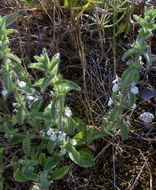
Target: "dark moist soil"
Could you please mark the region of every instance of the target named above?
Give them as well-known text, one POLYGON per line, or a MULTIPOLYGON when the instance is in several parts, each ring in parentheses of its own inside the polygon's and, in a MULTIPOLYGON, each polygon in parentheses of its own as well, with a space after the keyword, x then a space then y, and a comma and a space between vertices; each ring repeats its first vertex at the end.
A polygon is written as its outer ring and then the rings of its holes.
MULTIPOLYGON (((65 78, 72 80, 78 83, 82 88, 81 94, 73 92, 68 94, 66 101, 71 108, 75 116, 79 117, 89 124, 93 124, 91 118, 93 118, 95 126, 99 124, 102 116, 108 109, 106 104, 111 93, 111 82, 113 78, 112 63, 112 56, 111 37, 107 36, 104 46, 101 43, 100 31, 95 28, 82 28, 82 37, 84 41, 86 57, 86 72, 87 98, 84 90, 82 73, 83 69, 80 59, 78 51, 75 31, 77 27, 72 21, 69 14, 68 16, 58 14, 58 22, 54 24, 46 13, 42 12, 24 12, 25 17, 11 27, 18 29, 18 34, 10 36, 11 47, 14 53, 23 59, 23 65, 25 66, 34 61, 33 56, 39 54, 45 46, 51 56, 58 51, 61 55, 61 60, 60 69, 65 78), (56 35, 54 36, 54 31, 56 35)), ((133 114, 129 122, 129 140, 122 142, 119 135, 113 135, 106 138, 97 140, 88 146, 93 152, 96 159, 96 163, 94 167, 86 169, 81 168, 70 162, 71 170, 66 177, 53 183, 53 188, 57 190, 77 190, 81 189, 92 190, 111 190, 115 189, 128 190, 132 189, 139 190, 152 190, 156 189, 156 146, 155 123, 149 128, 138 121, 138 116, 145 111, 150 111, 155 112, 155 103, 153 100, 143 101, 138 96, 138 102, 141 102, 133 114)), ((5 186, 5 190, 28 190, 29 183, 18 184, 13 182, 12 169, 9 168, 4 171, 5 186)), ((131 43, 131 38, 124 39, 120 36, 117 42, 117 48, 118 62, 120 63, 124 48, 126 48, 128 43, 131 43)), ((156 88, 156 79, 155 70, 148 72, 148 83, 154 88, 156 88)), ((125 62, 117 67, 119 77, 126 66, 125 62)), ((3 15, 13 10, 2 6, 0 12, 3 15)), ((155 46, 155 38, 152 42, 152 54, 156 53, 155 46)), ((31 73, 36 79, 38 74, 31 73)), ((9 158, 8 152, 5 156, 9 158)), ((51 17, 53 13, 49 13, 51 17)))

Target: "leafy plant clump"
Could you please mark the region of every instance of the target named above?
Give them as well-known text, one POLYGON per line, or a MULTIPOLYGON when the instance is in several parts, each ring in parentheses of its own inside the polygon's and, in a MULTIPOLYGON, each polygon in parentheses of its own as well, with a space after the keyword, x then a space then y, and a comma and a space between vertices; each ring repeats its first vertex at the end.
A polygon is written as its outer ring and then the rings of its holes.
MULTIPOLYGON (((121 129, 121 136, 123 140, 128 139, 128 129, 125 120, 125 108, 135 109, 136 96, 139 91, 137 85, 139 78, 139 70, 145 66, 142 60, 143 56, 146 60, 147 64, 150 65, 152 61, 148 52, 148 46, 147 41, 152 34, 152 30, 156 28, 154 21, 156 14, 156 9, 145 9, 145 19, 135 15, 136 20, 141 26, 138 36, 131 49, 124 54, 123 59, 127 61, 128 67, 124 72, 121 77, 117 77, 113 82, 112 95, 108 103, 112 108, 108 114, 104 116, 103 122, 100 130, 94 130, 90 128, 85 129, 84 123, 78 118, 74 118, 71 110, 65 103, 65 97, 69 91, 74 90, 80 91, 80 87, 73 82, 63 78, 58 69, 60 61, 60 56, 58 52, 50 59, 45 48, 40 56, 35 56, 36 63, 29 64, 30 70, 37 70, 40 77, 36 82, 33 78, 22 65, 21 61, 16 55, 12 54, 9 48, 9 40, 7 36, 17 31, 11 29, 7 29, 8 23, 8 16, 0 17, 0 60, 2 63, 1 74, 2 92, 1 90, 2 97, 1 106, 3 110, 0 115, 0 132, 7 140, 10 145, 18 145, 21 152, 20 155, 14 154, 9 161, 11 163, 10 167, 13 168, 13 176, 15 181, 20 182, 31 181, 33 190, 35 189, 48 190, 52 181, 60 179, 66 175, 71 168, 66 163, 66 158, 70 158, 75 163, 81 167, 91 167, 94 165, 93 156, 89 150, 80 146, 99 138, 106 136, 109 132, 117 129, 121 129)), ((5 170, 5 163, 3 163, 5 148, 2 147, 0 151, 0 189, 4 189, 3 184, 3 173, 5 170)))
MULTIPOLYGON (((135 15, 134 16, 135 19, 141 27, 138 32, 138 35, 135 42, 132 45, 131 49, 127 50, 123 56, 123 61, 124 59, 127 63, 128 67, 123 73, 121 77, 116 76, 116 79, 113 81, 112 96, 109 100, 108 105, 113 107, 110 112, 105 118, 104 116, 104 122, 103 127, 105 131, 105 127, 109 122, 108 129, 109 130, 113 130, 119 128, 121 131, 121 136, 123 140, 127 139, 128 137, 128 129, 125 120, 126 112, 125 114, 125 109, 128 108, 132 111, 137 107, 136 102, 136 97, 139 92, 139 90, 137 86, 137 84, 139 80, 139 73, 142 68, 146 69, 152 64, 152 60, 151 56, 149 52, 149 48, 148 41, 151 37, 153 35, 152 31, 156 28, 155 20, 156 14, 156 9, 149 9, 145 8, 145 17, 143 18, 139 16, 135 15), (143 57, 146 61, 146 65, 143 61, 143 57)), ((148 118, 146 119, 150 120, 152 119, 148 118)), ((151 117, 151 115, 148 116, 151 117)))
MULTIPOLYGON (((59 53, 55 54, 51 60, 49 57, 45 48, 40 56, 35 56, 36 62, 29 65, 29 69, 34 69, 41 73, 42 77, 35 82, 32 77, 23 67, 19 58, 11 53, 8 46, 9 42, 7 35, 11 34, 16 31, 10 29, 6 29, 7 17, 0 17, 0 46, 1 44, 0 56, 3 64, 1 69, 2 79, 2 87, 3 105, 6 109, 1 115, 0 119, 1 125, 0 131, 4 134, 10 144, 22 146, 22 156, 14 155, 10 161, 12 169, 14 168, 13 176, 16 182, 32 181, 39 188, 44 190, 49 189, 51 181, 62 178, 69 170, 69 166, 64 165, 63 162, 64 158, 68 155, 71 160, 82 167, 90 167, 94 165, 93 158, 89 150, 79 148, 79 151, 74 147, 78 144, 78 140, 74 136, 83 129, 82 123, 79 119, 73 118, 71 109, 65 105, 65 97, 68 92, 72 90, 80 90, 79 86, 73 82, 63 79, 58 70, 60 59, 59 53), (7 101, 11 99, 11 105, 8 106, 7 101)), ((1 151, 1 161, 2 159, 3 148, 1 151)), ((5 169, 5 166, 1 168, 1 170, 5 169)), ((1 190, 3 185, 1 182, 1 190)))

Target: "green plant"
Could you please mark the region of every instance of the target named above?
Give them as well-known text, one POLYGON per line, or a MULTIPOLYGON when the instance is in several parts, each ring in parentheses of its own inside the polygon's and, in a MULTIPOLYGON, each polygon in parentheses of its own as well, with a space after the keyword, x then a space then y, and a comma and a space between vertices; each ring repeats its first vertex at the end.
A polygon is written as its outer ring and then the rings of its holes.
MULTIPOLYGON (((42 77, 38 80, 34 81, 32 76, 23 68, 20 59, 15 55, 11 53, 8 46, 9 40, 7 36, 15 31, 11 29, 6 29, 6 22, 8 17, 0 17, 0 58, 2 62, 2 67, 1 71, 3 88, 2 93, 3 99, 1 107, 3 107, 5 111, 1 114, 1 125, 0 132, 3 133, 11 145, 20 145, 22 149, 22 156, 14 155, 10 161, 14 170, 13 174, 15 181, 22 182, 27 181, 31 181, 36 185, 31 188, 37 187, 44 190, 49 189, 49 187, 51 180, 60 179, 66 174, 67 174, 70 168, 63 161, 67 155, 75 163, 82 167, 90 167, 94 165, 92 154, 89 150, 79 147, 76 149, 79 140, 76 134, 82 132, 84 127, 79 119, 72 117, 72 113, 69 107, 65 105, 65 97, 68 92, 72 90, 80 90, 80 87, 72 81, 65 80, 61 75, 58 70, 60 59, 59 53, 55 54, 51 60, 49 57, 45 48, 40 56, 35 56, 36 62, 29 65, 29 68, 37 70, 42 77), (11 101, 11 105, 7 104, 7 100, 11 101)), ((3 157, 1 152, 0 157, 3 157)), ((5 169, 5 164, 3 168, 5 169)))
POLYGON ((143 62, 142 60, 143 56, 146 60, 146 65, 150 66, 152 62, 149 52, 148 39, 152 36, 152 32, 156 27, 155 21, 156 13, 156 9, 149 9, 145 8, 145 17, 143 18, 139 17, 141 16, 134 15, 135 20, 141 25, 141 27, 138 32, 138 35, 135 42, 132 44, 132 48, 126 51, 122 59, 127 61, 128 68, 125 70, 120 78, 117 76, 115 80, 113 82, 114 85, 112 89, 113 92, 112 97, 109 101, 109 106, 114 105, 109 114, 105 117, 103 125, 103 129, 105 130, 107 125, 108 125, 108 131, 113 130, 118 128, 121 129, 121 135, 123 140, 128 138, 128 129, 125 122, 125 108, 130 108, 133 110, 136 106, 135 101, 136 103, 136 96, 139 92, 139 90, 137 86, 136 86, 139 79, 139 72, 143 67, 147 67, 143 62))
MULTIPOLYGON (((128 67, 121 76, 121 78, 117 77, 113 82, 113 93, 108 106, 114 105, 110 112, 105 116, 100 130, 94 130, 88 127, 85 131, 85 124, 78 118, 74 118, 70 109, 65 103, 65 97, 68 92, 72 90, 80 90, 79 86, 73 82, 64 79, 58 69, 60 61, 60 57, 59 53, 55 54, 51 60, 45 48, 40 56, 35 56, 36 63, 29 64, 29 68, 37 71, 39 78, 36 82, 33 78, 22 65, 21 61, 16 55, 12 54, 9 48, 9 42, 8 35, 14 33, 15 30, 6 28, 10 17, 0 17, 0 60, 2 64, 1 73, 2 92, 1 103, 2 112, 0 114, 0 122, 1 124, 0 131, 8 141, 9 145, 18 145, 20 155, 17 154, 11 155, 10 165, 13 169, 13 177, 17 182, 31 181, 33 185, 31 189, 41 189, 48 190, 52 180, 60 179, 66 175, 70 168, 66 163, 64 158, 69 158, 75 163, 82 167, 90 167, 94 165, 93 156, 89 150, 81 146, 97 138, 104 137, 109 132, 117 129, 121 129, 121 136, 123 140, 128 138, 128 129, 125 122, 125 108, 135 109, 136 96, 138 92, 137 83, 139 79, 139 71, 144 65, 142 61, 142 56, 144 56, 148 64, 151 65, 151 59, 148 50, 147 40, 152 34, 152 30, 156 28, 154 21, 156 14, 156 9, 145 9, 145 19, 135 15, 136 21, 142 26, 136 40, 133 44, 131 49, 124 54, 123 59, 127 61, 128 67)), ((3 190, 3 174, 6 166, 3 162, 3 158, 5 154, 5 148, 0 150, 0 177, 1 181, 0 186, 3 190)))

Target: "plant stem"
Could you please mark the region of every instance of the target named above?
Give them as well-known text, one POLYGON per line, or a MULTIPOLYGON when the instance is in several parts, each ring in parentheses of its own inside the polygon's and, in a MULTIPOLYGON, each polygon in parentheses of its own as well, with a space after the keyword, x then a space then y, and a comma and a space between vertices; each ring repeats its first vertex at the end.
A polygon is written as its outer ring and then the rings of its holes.
POLYGON ((116 69, 117 65, 116 60, 116 18, 117 14, 116 9, 116 0, 113 0, 113 6, 114 10, 113 13, 113 73, 115 78, 116 76, 116 69))

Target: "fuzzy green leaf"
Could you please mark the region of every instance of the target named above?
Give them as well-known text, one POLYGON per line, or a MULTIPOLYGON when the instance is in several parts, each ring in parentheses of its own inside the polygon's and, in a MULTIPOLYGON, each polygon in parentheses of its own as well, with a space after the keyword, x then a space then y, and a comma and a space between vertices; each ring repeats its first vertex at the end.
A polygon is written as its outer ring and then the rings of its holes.
POLYGON ((121 123, 119 126, 121 130, 120 133, 121 131, 121 137, 123 141, 127 139, 128 139, 128 129, 126 125, 122 122, 121 123))
POLYGON ((70 168, 68 167, 70 166, 63 166, 63 167, 55 169, 55 170, 50 173, 50 175, 51 179, 56 180, 58 180, 62 178, 68 173, 70 168))
POLYGON ((93 158, 93 156, 91 152, 87 149, 82 149, 78 151, 70 144, 68 144, 70 143, 66 144, 65 149, 66 147, 69 156, 72 161, 78 165, 85 168, 91 167, 95 165, 93 158))
POLYGON ((22 148, 24 152, 24 153, 28 158, 30 155, 30 150, 31 142, 30 137, 28 131, 23 141, 22 148))
POLYGON ((46 162, 43 169, 44 170, 50 171, 57 166, 62 159, 62 156, 58 155, 54 155, 50 157, 46 162))

